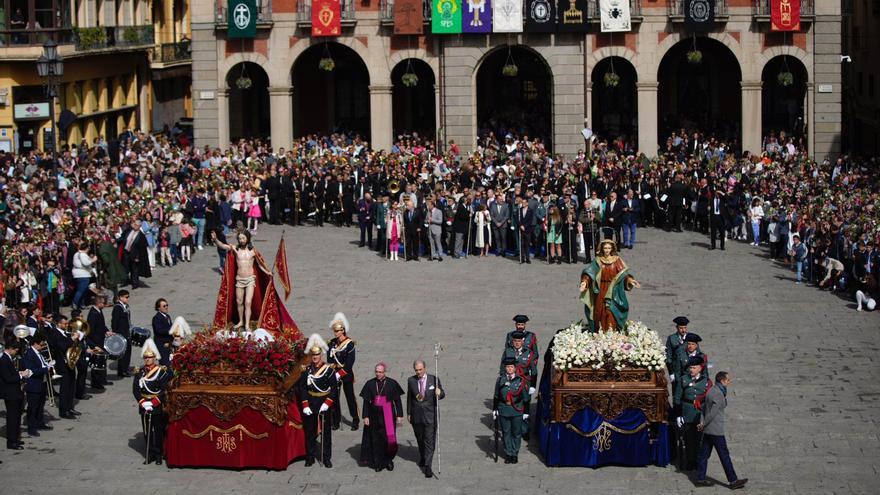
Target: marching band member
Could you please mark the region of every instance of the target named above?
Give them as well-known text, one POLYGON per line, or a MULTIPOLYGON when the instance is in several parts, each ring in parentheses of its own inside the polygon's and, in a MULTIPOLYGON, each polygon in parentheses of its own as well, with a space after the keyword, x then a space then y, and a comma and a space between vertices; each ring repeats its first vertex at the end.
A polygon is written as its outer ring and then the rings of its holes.
MULTIPOLYGON (((85 339, 87 346, 92 350, 92 354, 97 353, 104 353, 104 345, 106 337, 113 335, 113 331, 108 331, 102 309, 106 306, 107 299, 105 295, 100 294, 95 296, 94 303, 89 310, 87 320, 90 330, 85 339)), ((91 374, 91 388, 103 391, 106 385, 113 385, 106 378, 106 369, 101 370, 92 367, 91 374)))
POLYGON ((310 363, 301 374, 298 386, 298 395, 301 403, 306 440, 307 455, 305 466, 313 466, 316 457, 321 457, 321 462, 328 468, 332 467, 331 459, 332 455, 331 420, 327 412, 334 403, 333 394, 338 382, 346 373, 344 369, 336 370, 330 365, 324 362, 324 356, 328 350, 328 345, 318 333, 311 335, 307 343, 306 349, 310 356, 310 363), (319 420, 322 433, 321 446, 319 451, 317 439, 319 428, 319 420))
POLYGON ((29 437, 40 437, 39 430, 52 430, 51 426, 46 423, 44 415, 44 410, 47 394, 47 377, 50 373, 50 368, 54 367, 55 361, 45 361, 40 352, 46 345, 45 335, 41 332, 36 332, 32 338, 30 347, 25 353, 22 360, 22 366, 31 372, 25 382, 25 390, 27 397, 27 423, 29 437))
POLYGON ((337 312, 329 325, 334 337, 329 343, 329 349, 327 355, 327 360, 336 370, 344 370, 345 374, 340 381, 340 385, 337 389, 332 407, 333 421, 333 429, 338 431, 341 421, 340 389, 345 395, 349 413, 352 418, 352 431, 359 429, 359 419, 356 400, 353 387, 354 379, 353 367, 356 355, 355 342, 347 336, 351 326, 343 313, 337 312))
POLYGON ((22 380, 28 378, 31 374, 30 370, 19 371, 15 362, 15 358, 19 351, 18 339, 12 335, 6 335, 4 341, 4 351, 0 356, 0 394, 4 401, 6 409, 6 437, 7 449, 14 450, 23 450, 21 439, 21 412, 23 396, 21 386, 22 380))
POLYGON ((77 344, 68 333, 68 320, 66 316, 57 313, 54 318, 54 324, 47 323, 47 340, 53 356, 59 363, 55 370, 61 377, 58 404, 60 418, 69 419, 75 419, 80 413, 74 410, 73 402, 76 371, 75 373, 76 362, 72 363, 73 367, 69 366, 66 359, 68 349, 77 344))
POLYGON ((132 376, 129 372, 132 348, 130 331, 131 327, 131 316, 129 302, 130 294, 128 290, 120 289, 117 295, 117 301, 114 305, 111 315, 111 328, 112 332, 123 336, 126 340, 126 348, 122 356, 120 356, 117 362, 117 377, 122 378, 132 376))
POLYGON ((133 395, 139 406, 139 411, 143 433, 147 442, 146 451, 146 462, 153 460, 159 466, 162 462, 163 450, 166 422, 163 407, 168 383, 172 377, 170 370, 157 363, 160 353, 153 339, 147 339, 143 346, 141 354, 145 365, 133 375, 133 395))

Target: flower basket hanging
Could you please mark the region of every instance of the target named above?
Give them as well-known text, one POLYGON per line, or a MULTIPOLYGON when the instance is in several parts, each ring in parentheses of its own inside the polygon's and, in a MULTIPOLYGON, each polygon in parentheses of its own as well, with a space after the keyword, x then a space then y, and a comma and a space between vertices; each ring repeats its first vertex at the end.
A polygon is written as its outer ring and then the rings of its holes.
POLYGON ((324 71, 331 72, 335 69, 335 61, 330 57, 324 57, 320 59, 319 64, 319 69, 324 71))
POLYGON ((686 55, 687 61, 691 64, 696 65, 702 63, 703 55, 701 51, 694 49, 695 50, 688 51, 686 55))
POLYGON ((507 63, 502 68, 502 73, 504 76, 513 77, 517 76, 518 72, 518 66, 513 63, 507 63))
POLYGON ((417 75, 411 72, 406 72, 408 73, 403 74, 401 78, 403 85, 407 87, 415 87, 418 83, 419 79, 417 75))
POLYGON ((613 72, 607 72, 604 76, 604 82, 605 86, 609 88, 613 88, 618 86, 620 82, 620 76, 613 72))
POLYGON ((793 85, 794 81, 794 77, 792 73, 788 71, 783 71, 778 74, 777 79, 778 84, 783 87, 789 87, 793 85))
POLYGON ((246 75, 243 75, 236 79, 235 84, 238 89, 248 89, 252 87, 252 79, 246 75))

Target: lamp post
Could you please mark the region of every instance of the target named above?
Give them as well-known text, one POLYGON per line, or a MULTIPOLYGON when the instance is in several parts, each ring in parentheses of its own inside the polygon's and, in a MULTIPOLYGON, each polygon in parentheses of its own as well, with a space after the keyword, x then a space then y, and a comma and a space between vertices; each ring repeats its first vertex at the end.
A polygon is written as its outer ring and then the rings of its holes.
POLYGON ((62 57, 58 53, 58 47, 56 42, 50 38, 43 44, 43 53, 38 59, 36 64, 38 73, 42 81, 46 95, 49 100, 49 114, 51 125, 51 139, 47 146, 44 142, 44 149, 51 151, 53 180, 57 179, 57 167, 56 144, 57 143, 55 109, 55 100, 58 95, 58 89, 64 73, 64 65, 62 57))

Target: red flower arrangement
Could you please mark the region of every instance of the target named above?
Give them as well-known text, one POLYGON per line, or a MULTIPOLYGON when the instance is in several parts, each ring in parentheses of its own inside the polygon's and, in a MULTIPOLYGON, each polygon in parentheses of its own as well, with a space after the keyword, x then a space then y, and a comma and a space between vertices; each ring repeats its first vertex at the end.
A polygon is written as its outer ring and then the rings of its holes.
POLYGON ((197 372, 205 372, 220 367, 245 373, 250 372, 262 374, 271 374, 283 378, 291 373, 304 354, 305 339, 297 341, 285 336, 278 336, 273 342, 259 342, 237 338, 218 339, 208 332, 203 332, 195 335, 194 339, 183 346, 174 354, 171 366, 176 375, 185 375, 197 372))

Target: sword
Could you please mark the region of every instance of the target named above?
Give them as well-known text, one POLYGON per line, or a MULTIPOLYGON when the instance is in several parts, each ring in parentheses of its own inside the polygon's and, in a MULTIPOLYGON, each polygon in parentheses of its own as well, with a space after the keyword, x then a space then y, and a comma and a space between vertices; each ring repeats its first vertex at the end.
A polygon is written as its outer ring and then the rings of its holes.
POLYGON ((500 434, 499 421, 497 416, 493 420, 494 438, 494 462, 498 463, 499 455, 499 448, 500 434))
MULTIPOLYGON (((151 420, 152 414, 145 411, 144 415, 146 416, 146 434, 145 432, 146 446, 145 458, 144 465, 149 464, 150 460, 150 448, 151 424, 151 420)), ((144 421, 144 418, 142 418, 142 425, 144 421)))

